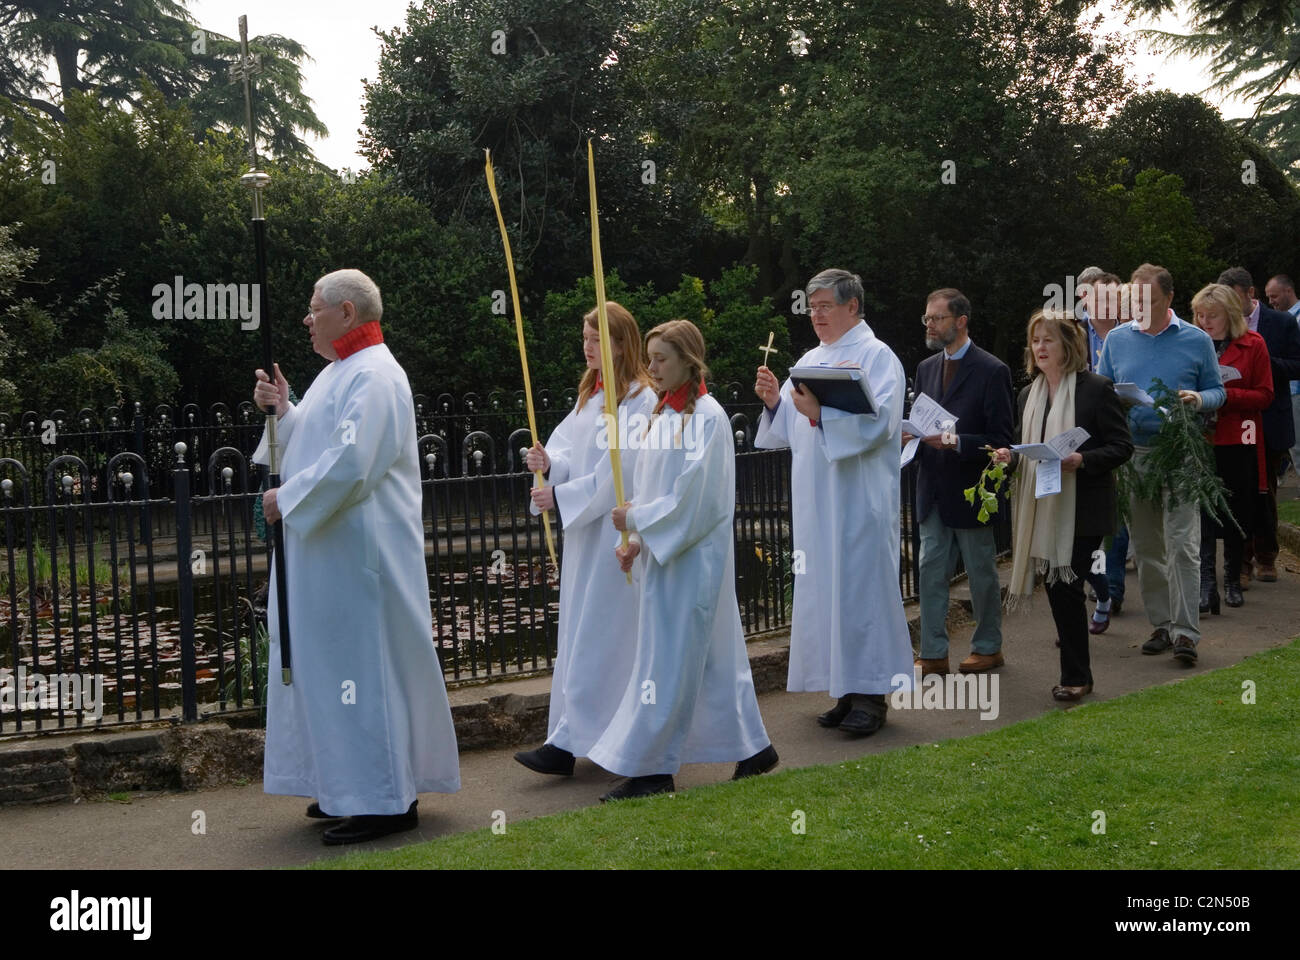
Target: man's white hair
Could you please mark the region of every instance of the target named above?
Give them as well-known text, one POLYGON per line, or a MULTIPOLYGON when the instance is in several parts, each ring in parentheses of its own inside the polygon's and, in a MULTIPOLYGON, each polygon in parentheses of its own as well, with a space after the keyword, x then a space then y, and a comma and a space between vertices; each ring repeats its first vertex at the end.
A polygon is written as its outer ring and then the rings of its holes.
POLYGON ((380 290, 373 280, 361 271, 356 269, 341 269, 325 275, 316 282, 315 289, 326 303, 332 306, 336 306, 346 301, 352 302, 356 309, 359 320, 363 322, 380 320, 382 313, 382 302, 380 290))

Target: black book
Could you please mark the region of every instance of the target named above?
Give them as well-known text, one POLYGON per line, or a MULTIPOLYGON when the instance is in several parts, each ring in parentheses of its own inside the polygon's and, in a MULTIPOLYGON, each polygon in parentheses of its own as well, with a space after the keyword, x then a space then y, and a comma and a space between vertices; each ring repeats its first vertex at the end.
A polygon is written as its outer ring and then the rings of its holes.
POLYGON ((858 365, 831 366, 809 365, 790 368, 790 379, 796 385, 803 385, 814 394, 822 405, 854 414, 876 414, 877 406, 871 393, 869 383, 862 369, 858 365))

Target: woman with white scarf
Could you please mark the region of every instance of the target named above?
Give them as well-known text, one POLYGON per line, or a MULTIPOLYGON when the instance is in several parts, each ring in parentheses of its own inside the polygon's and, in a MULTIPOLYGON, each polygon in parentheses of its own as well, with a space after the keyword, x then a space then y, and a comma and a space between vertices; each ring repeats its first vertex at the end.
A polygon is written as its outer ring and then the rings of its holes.
POLYGON ((1061 461, 1060 493, 1035 498, 1036 474, 1042 461, 1022 457, 1005 447, 995 451, 995 459, 1019 473, 1013 500, 1013 566, 1008 598, 1011 605, 1031 595, 1038 573, 1045 578, 1060 649, 1061 682, 1051 690, 1055 700, 1075 702, 1094 690, 1088 648, 1089 635, 1083 585, 1088 572, 1106 561, 1101 540, 1116 530, 1117 494, 1113 471, 1132 456, 1133 446, 1123 406, 1109 379, 1087 372, 1087 344, 1081 329, 1069 314, 1039 310, 1032 315, 1027 328, 1026 373, 1035 379, 1018 394, 1020 443, 1043 443, 1079 425, 1090 435, 1076 451, 1061 461))

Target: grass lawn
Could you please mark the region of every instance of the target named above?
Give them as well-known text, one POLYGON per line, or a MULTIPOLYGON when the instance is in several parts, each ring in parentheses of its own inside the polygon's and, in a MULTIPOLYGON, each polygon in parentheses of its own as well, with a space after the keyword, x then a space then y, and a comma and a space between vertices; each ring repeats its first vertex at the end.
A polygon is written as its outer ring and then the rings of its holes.
POLYGON ((1279 519, 1290 524, 1300 526, 1300 500, 1286 500, 1279 498, 1278 505, 1278 513, 1279 519))
POLYGON ((746 781, 695 788, 678 795, 623 802, 508 824, 503 835, 485 829, 386 852, 357 853, 312 865, 319 868, 1175 868, 1298 868, 1300 860, 1300 642, 1255 655, 1232 667, 1111 700, 1055 712, 987 734, 896 750, 840 764, 784 771, 746 781), (1243 704, 1243 681, 1253 681, 1255 704, 1243 704))

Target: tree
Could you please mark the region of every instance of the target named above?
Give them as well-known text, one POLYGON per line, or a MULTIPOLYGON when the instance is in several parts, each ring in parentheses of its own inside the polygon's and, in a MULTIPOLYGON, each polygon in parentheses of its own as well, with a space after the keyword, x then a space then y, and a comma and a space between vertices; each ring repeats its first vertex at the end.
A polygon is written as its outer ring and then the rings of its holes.
POLYGON ((439 223, 462 220, 488 237, 498 230, 484 179, 484 150, 490 148, 522 291, 533 298, 591 270, 587 159, 587 139, 594 138, 605 265, 637 280, 669 281, 687 265, 709 231, 699 211, 700 188, 680 171, 674 141, 654 136, 641 120, 643 108, 625 88, 626 63, 636 46, 643 0, 452 0, 410 7, 405 26, 379 35, 383 44, 378 80, 366 85, 365 154, 378 172, 392 177, 398 188, 426 203, 439 223))
POLYGON ((1213 235, 1199 222, 1192 202, 1183 192, 1183 179, 1152 167, 1138 173, 1130 190, 1116 183, 1106 189, 1101 199, 1098 222, 1103 225, 1110 253, 1109 264, 1122 276, 1126 276, 1142 262, 1152 262, 1166 267, 1174 278, 1179 313, 1190 317, 1190 299, 1200 287, 1214 278, 1227 264, 1206 255, 1213 235))
MULTIPOLYGON (((985 344, 1002 352, 1008 345, 1007 334, 1031 308, 1043 274, 1062 276, 1076 268, 1087 238, 1061 228, 1084 218, 1086 197, 1075 176, 1087 130, 1124 100, 1132 89, 1122 75, 1127 44, 1097 35, 1096 23, 1079 24, 1080 3, 883 0, 850 4, 723 0, 660 0, 630 60, 655 111, 657 135, 681 143, 686 171, 708 189, 710 215, 742 236, 745 260, 758 266, 758 291, 785 309, 810 275, 827 266, 845 267, 861 273, 867 286, 867 315, 878 335, 919 360, 921 338, 914 323, 929 289, 956 284, 977 300, 982 318, 993 317, 985 344)), ((800 346, 812 346, 811 329, 800 321, 793 332, 800 346)))
MULTIPOLYGON (((1292 26, 1297 11, 1295 0, 1182 0, 1182 5, 1188 7, 1205 28, 1216 31, 1255 29, 1281 32, 1292 26)), ((1177 0, 1129 0, 1129 5, 1137 12, 1159 14, 1171 11, 1178 5, 1177 0)))
MULTIPOLYGON (((149 88, 160 92, 168 104, 189 103, 196 137, 203 138, 209 128, 241 129, 244 123, 243 87, 230 81, 225 71, 238 55, 239 43, 217 32, 201 28, 188 14, 184 0, 24 0, 0 5, 0 42, 11 54, 0 71, 0 97, 28 114, 38 111, 61 122, 66 121, 64 102, 71 92, 90 94, 102 105, 124 104, 139 107, 149 88), (56 97, 40 74, 52 59, 58 74, 56 97)), ((258 134, 274 155, 311 159, 312 153, 297 131, 324 136, 328 131, 311 108, 311 100, 303 94, 299 63, 307 57, 303 46, 288 38, 271 35, 249 39, 250 51, 261 55, 263 70, 257 80, 258 134)))
MULTIPOLYGON (((1300 93, 1293 92, 1300 77, 1300 4, 1290 0, 1191 0, 1192 30, 1185 34, 1156 30, 1143 31, 1149 38, 1165 43, 1171 51, 1195 57, 1210 56, 1209 71, 1212 81, 1206 92, 1226 93, 1256 105, 1253 116, 1232 121, 1240 131, 1266 145, 1279 165, 1295 180, 1300 178, 1300 93)), ((1164 13, 1173 7, 1172 0, 1134 0, 1133 7, 1141 12, 1164 13)))
MULTIPOLYGON (((205 143, 195 143, 186 107, 168 107, 158 93, 148 93, 137 110, 104 109, 87 96, 73 93, 67 99, 67 123, 15 116, 15 155, 0 161, 0 222, 22 221, 13 242, 39 258, 30 272, 44 281, 21 286, 34 311, 20 337, 5 321, 19 350, 9 359, 24 405, 37 405, 54 364, 63 357, 68 378, 98 383, 96 398, 118 389, 129 399, 239 402, 247 397, 252 371, 261 364, 260 331, 223 309, 182 309, 172 302, 175 285, 247 289, 255 280, 248 191, 238 181, 246 166, 245 144, 239 137, 215 132, 205 143), (138 359, 152 354, 173 372, 146 377, 138 359), (112 373, 107 376, 87 358, 93 357, 112 373)), ((384 292, 386 336, 414 381, 456 391, 480 388, 510 364, 499 360, 477 368, 466 361, 469 348, 480 344, 490 291, 506 285, 498 240, 434 221, 421 203, 400 193, 382 176, 364 176, 347 183, 306 163, 270 163, 266 203, 271 318, 275 357, 300 394, 324 364, 311 350, 301 323, 315 279, 335 268, 353 265, 371 274, 384 292)), ((500 357, 514 358, 512 329, 507 337, 483 342, 500 357)))
POLYGON ((119 276, 85 292, 79 300, 107 314, 106 336, 97 347, 73 346, 67 350, 68 314, 56 315, 41 307, 30 296, 20 296, 20 289, 35 282, 28 276, 39 258, 36 249, 17 247, 12 239, 17 225, 0 227, 0 410, 10 411, 20 404, 38 409, 120 406, 126 395, 149 404, 170 399, 177 386, 177 374, 161 356, 162 344, 154 334, 129 327, 125 313, 116 304, 119 276))
MULTIPOLYGON (((1285 261, 1300 245, 1300 193, 1259 144, 1247 138, 1222 119, 1217 110, 1195 95, 1178 95, 1164 90, 1135 95, 1089 142, 1087 179, 1100 190, 1111 184, 1121 184, 1125 190, 1134 190, 1137 178, 1144 170, 1155 169, 1180 177, 1182 194, 1191 202, 1196 223, 1211 234, 1205 255, 1216 261, 1245 266, 1258 275, 1292 268, 1285 261)), ((1177 278, 1181 290, 1190 284, 1209 282, 1213 276, 1177 278)), ((1090 222, 1098 226, 1107 225, 1109 213, 1099 211, 1090 222)), ((1152 259, 1141 255, 1137 262, 1152 259)))
MULTIPOLYGON (((36 259, 36 252, 29 248, 18 247, 12 240, 14 227, 0 224, 0 371, 9 372, 14 345, 6 330, 12 330, 20 321, 20 315, 31 301, 20 302, 16 295, 18 283, 36 259)), ((19 401, 19 392, 11 379, 0 375, 0 410, 11 410, 19 401)))

